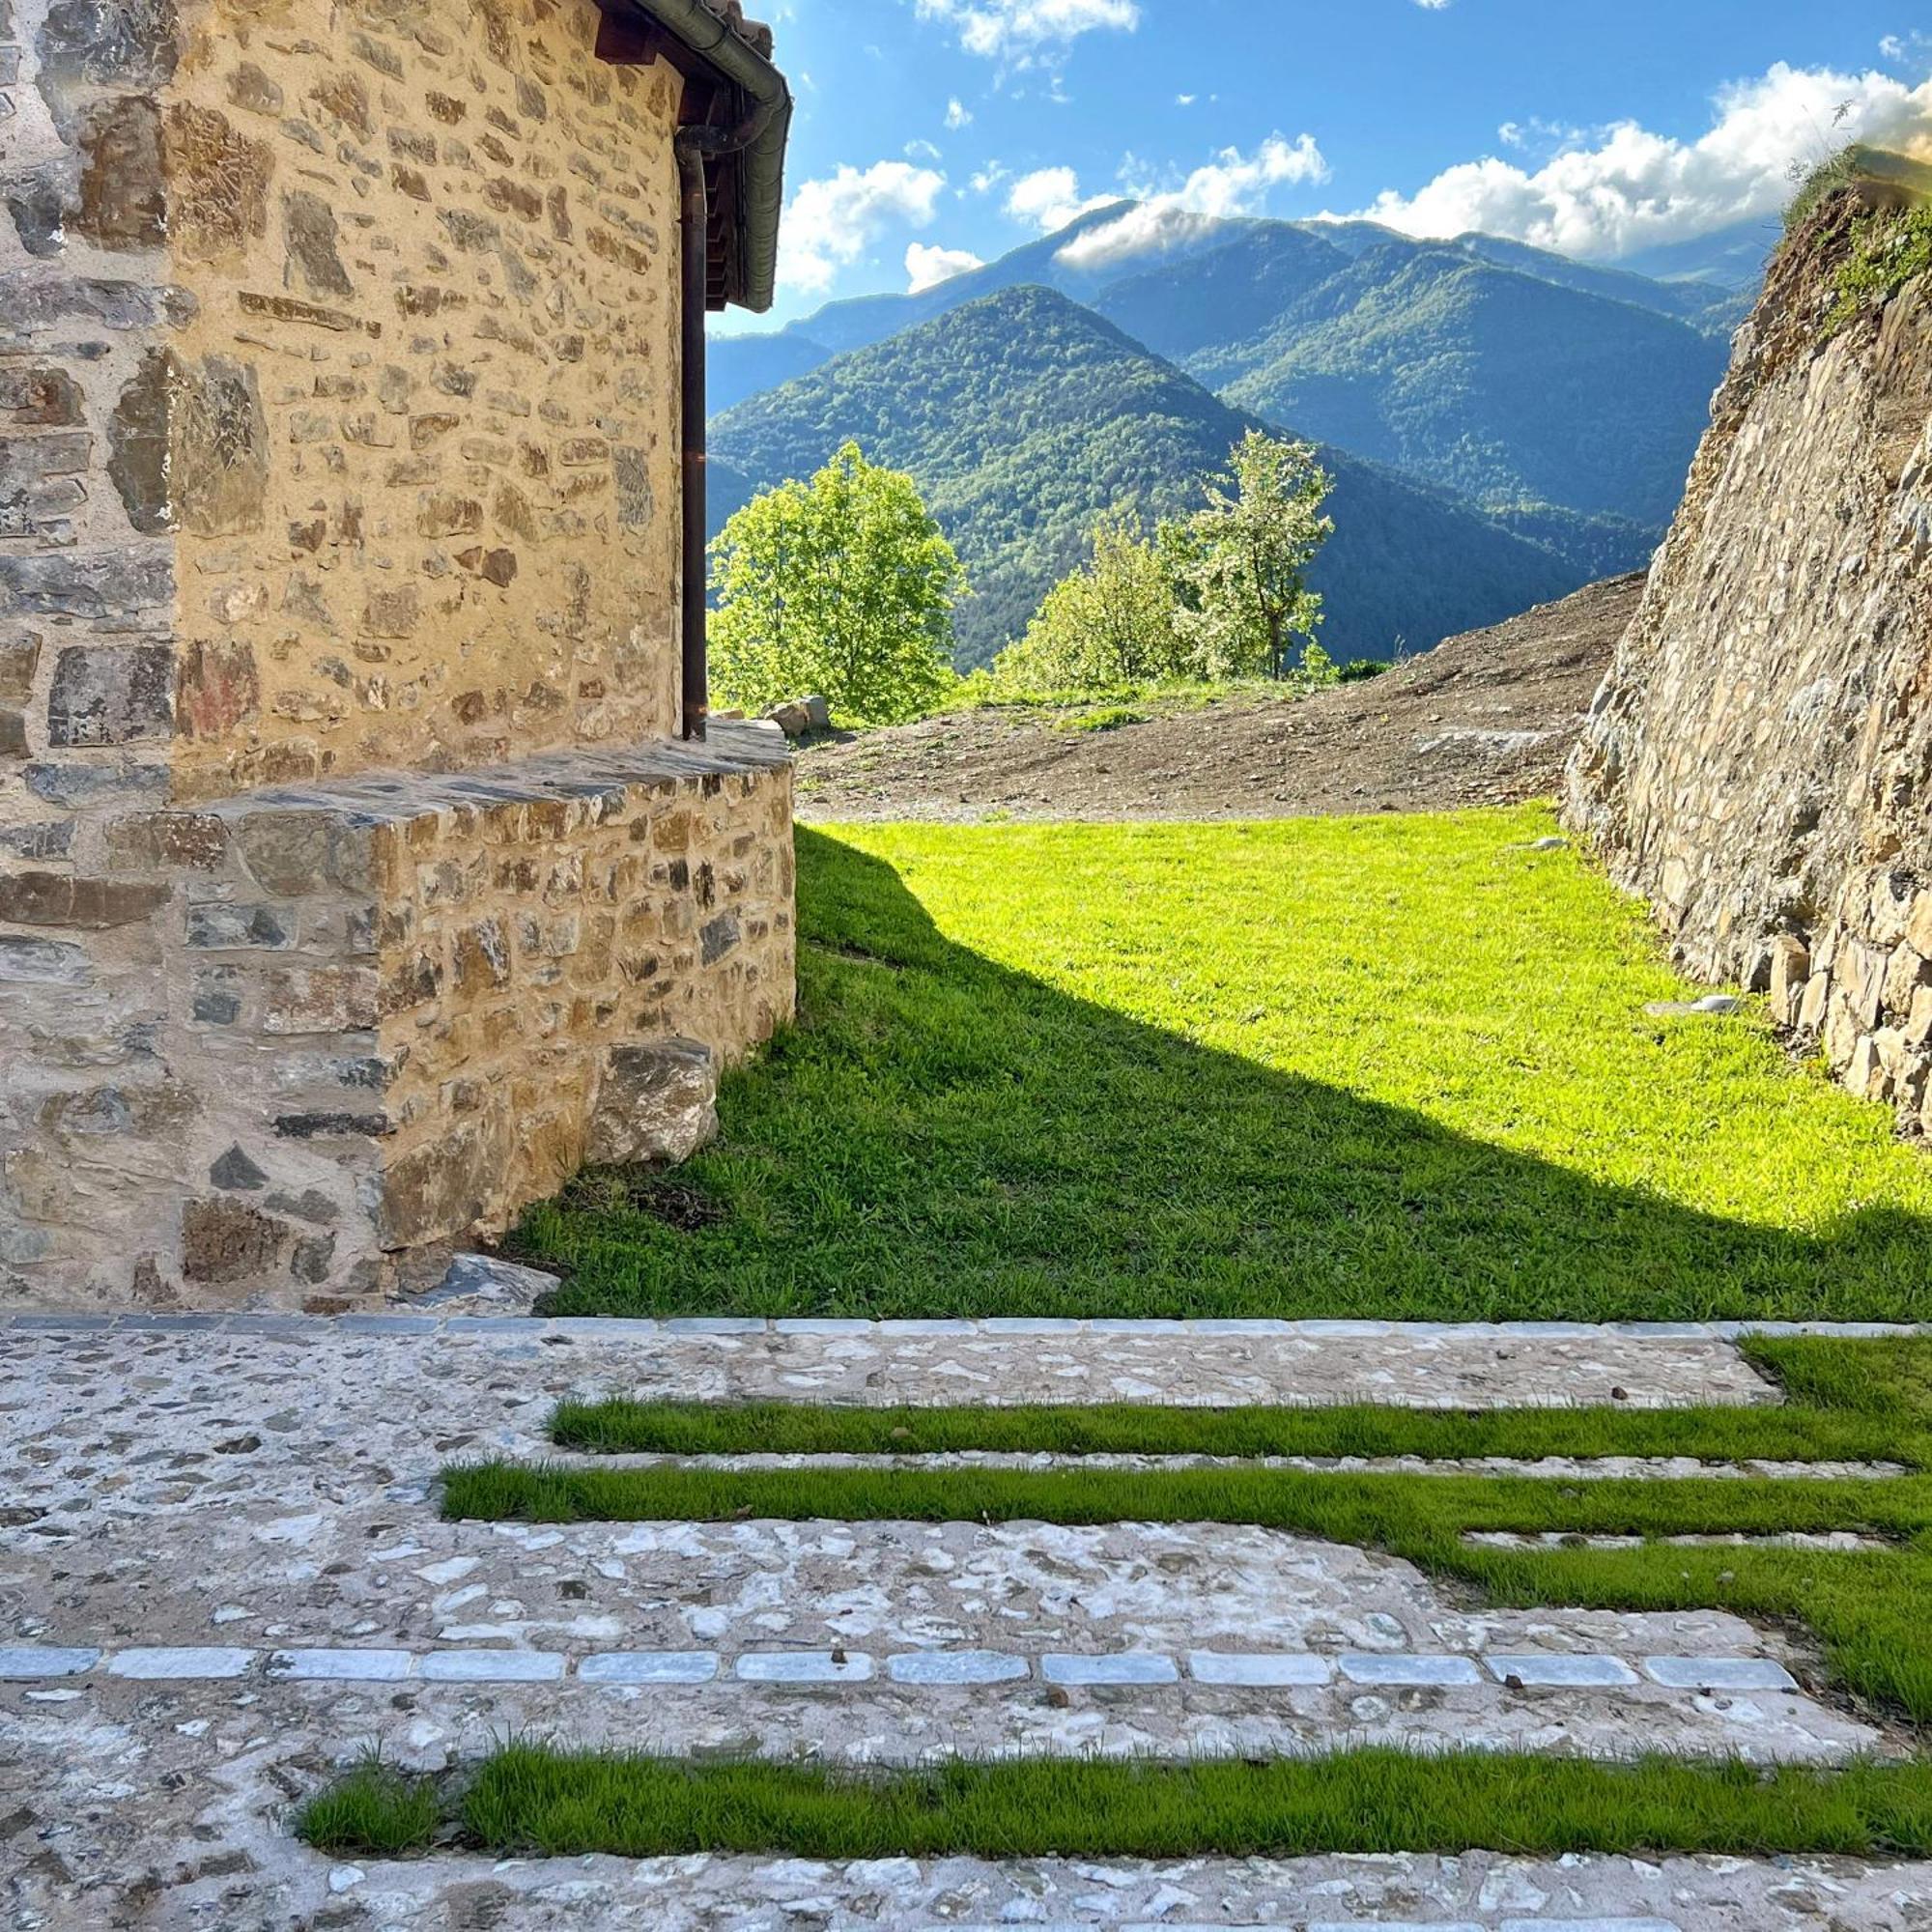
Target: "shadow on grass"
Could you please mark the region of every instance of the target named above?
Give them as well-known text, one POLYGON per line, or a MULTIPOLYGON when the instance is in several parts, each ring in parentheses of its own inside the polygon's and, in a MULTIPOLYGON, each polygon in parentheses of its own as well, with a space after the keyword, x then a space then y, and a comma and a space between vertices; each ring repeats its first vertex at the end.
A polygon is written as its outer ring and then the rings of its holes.
POLYGON ((717 1223, 678 1230, 633 1202, 620 1177, 589 1175, 526 1218, 519 1247, 569 1268, 551 1313, 918 1316, 1361 1316, 1416 1319, 1918 1319, 1932 1313, 1932 1223, 1895 1208, 1864 1207, 1821 1236, 1734 1222, 1450 1130, 1425 1116, 1203 1046, 1011 970, 947 939, 887 862, 801 828, 801 1022, 725 1087, 725 1138, 677 1176, 724 1210, 717 1223))

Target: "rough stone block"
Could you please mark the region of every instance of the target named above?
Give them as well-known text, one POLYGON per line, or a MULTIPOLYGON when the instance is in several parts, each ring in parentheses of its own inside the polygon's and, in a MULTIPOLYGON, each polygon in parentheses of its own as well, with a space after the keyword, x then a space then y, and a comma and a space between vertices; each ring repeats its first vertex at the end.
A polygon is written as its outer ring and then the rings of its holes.
POLYGON ((297 1681, 396 1682, 410 1677, 412 1660, 409 1651, 394 1649, 298 1648, 273 1651, 267 1662, 270 1677, 297 1681))
POLYGON ((192 1283, 270 1287, 289 1230, 287 1225, 246 1204, 227 1199, 190 1201, 183 1209, 181 1235, 184 1275, 192 1283))
POLYGON ((1024 1657, 983 1650, 933 1651, 896 1654, 888 1658, 888 1674, 893 1682, 918 1686, 963 1687, 1018 1681, 1029 1677, 1029 1666, 1024 1657))
POLYGON ((1640 1682, 1636 1672, 1625 1662, 1609 1655, 1549 1653, 1488 1654, 1482 1660, 1499 1682, 1514 1680, 1526 1688, 1628 1688, 1640 1682))
POLYGON ((465 1124, 441 1139, 414 1150, 396 1160, 383 1177, 377 1217, 378 1236, 384 1248, 394 1250, 461 1235, 476 1222, 490 1183, 485 1170, 486 1151, 474 1125, 465 1124))
POLYGON ((106 1662, 109 1675, 141 1681, 232 1679, 243 1676, 258 1656, 253 1649, 208 1646, 128 1647, 113 1654, 106 1662))
POLYGON ((153 99, 142 94, 98 98, 83 111, 78 135, 82 158, 79 185, 79 204, 71 220, 74 231, 106 249, 145 249, 160 245, 166 234, 166 199, 161 168, 159 112, 153 99))
POLYGON ((66 942, 0 935, 0 983, 33 984, 79 987, 92 983, 92 964, 84 948, 66 942))
POLYGON ((802 1651, 744 1654, 737 1659, 734 1672, 740 1681, 778 1686, 805 1686, 870 1681, 874 1673, 874 1661, 868 1654, 854 1652, 802 1651))
POLYGON ((99 1662, 101 1652, 95 1648, 30 1646, 0 1646, 0 1682, 53 1678, 81 1674, 91 1669, 99 1662))
POLYGON ((270 905, 213 902, 186 906, 186 945, 195 950, 222 950, 239 949, 284 950, 296 944, 297 931, 295 916, 287 909, 270 905))
POLYGON ((1147 1652, 1127 1652, 1102 1655, 1047 1654, 1041 1658, 1041 1674, 1049 1684, 1066 1687, 1116 1687, 1167 1685, 1179 1682, 1179 1666, 1172 1657, 1147 1652))
POLYGON ((58 654, 48 698, 47 742, 54 748, 103 747, 166 736, 171 732, 174 673, 173 653, 167 646, 67 647, 58 654))
POLYGON ((583 1682, 629 1685, 693 1685, 710 1682, 719 1675, 720 1658, 716 1651, 604 1652, 582 1659, 576 1675, 583 1682))
POLYGON ((423 1681, 445 1683, 539 1683, 559 1681, 564 1675, 565 1660, 561 1654, 526 1651, 448 1649, 429 1652, 418 1659, 418 1673, 423 1681))
POLYGON ((151 917, 170 896, 167 885, 125 882, 33 870, 0 874, 0 920, 26 924, 60 926, 98 930, 137 923, 151 917))
POLYGON ((1201 1650, 1188 1653, 1189 1674, 1202 1683, 1240 1687, 1283 1687, 1325 1685, 1331 1681, 1334 1669, 1325 1658, 1310 1654, 1287 1653, 1229 1653, 1201 1650))
POLYGON ((1770 1659, 1709 1657, 1646 1657, 1642 1661, 1644 1670, 1658 1683, 1672 1689, 1747 1691, 1752 1690, 1797 1690, 1797 1683, 1782 1665, 1770 1659))
POLYGON ((1384 1687, 1453 1688, 1480 1685, 1483 1680, 1473 1661, 1465 1656, 1344 1652, 1337 1661, 1342 1674, 1354 1684, 1384 1687))
POLYGON ((484 1254, 465 1254, 454 1257, 434 1289, 417 1298, 421 1307, 440 1307, 455 1300, 521 1315, 528 1312, 538 1300, 562 1286, 560 1276, 484 1254))
POLYGON ((646 1046, 621 1046, 611 1049, 605 1061, 589 1128, 587 1158, 595 1164, 620 1165, 638 1162, 676 1163, 687 1159, 717 1135, 717 1064, 709 1047, 696 1040, 675 1037, 646 1046))

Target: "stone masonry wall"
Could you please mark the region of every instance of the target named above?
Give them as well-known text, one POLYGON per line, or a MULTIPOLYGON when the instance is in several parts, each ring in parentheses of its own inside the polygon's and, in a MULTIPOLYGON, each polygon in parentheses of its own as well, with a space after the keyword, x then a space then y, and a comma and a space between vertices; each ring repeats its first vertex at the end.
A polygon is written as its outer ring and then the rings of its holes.
POLYGON ((1932 287, 1923 276, 1835 335, 1824 326, 1862 196, 1835 195, 1779 253, 1759 308, 1742 332, 1678 517, 1600 695, 1569 773, 1568 819, 1594 842, 1620 882, 1649 896, 1680 960, 1696 976, 1768 992, 1777 1021, 1822 1050, 1854 1091, 1895 1104, 1906 1126, 1932 1129, 1932 287))
POLYGON ((678 704, 676 73, 598 63, 592 0, 0 0, 0 1299, 202 1305, 380 1295, 411 1247, 501 1225, 577 1164, 609 1051, 679 1033, 735 1058, 791 1008, 789 773, 768 737, 727 733, 704 755, 667 744, 678 704))
POLYGON ((25 0, 7 182, 13 261, 3 296, 14 426, 3 596, 43 635, 43 653, 12 728, 28 758, 102 771, 167 740, 172 795, 191 799, 380 766, 446 769, 570 744, 637 741, 673 728, 677 588, 675 176, 669 147, 681 84, 669 67, 611 68, 593 57, 598 10, 586 0, 201 0, 175 13, 170 0, 25 0))
POLYGON ((737 1061, 791 1012, 794 965, 789 757, 776 732, 720 724, 708 747, 557 753, 446 778, 374 773, 328 787, 260 790, 200 808, 152 813, 124 847, 126 872, 101 887, 151 916, 62 934, 0 935, 9 1122, 0 1301, 170 1307, 336 1305, 390 1293, 408 1252, 501 1229, 582 1165, 611 1048, 683 1036, 737 1061))

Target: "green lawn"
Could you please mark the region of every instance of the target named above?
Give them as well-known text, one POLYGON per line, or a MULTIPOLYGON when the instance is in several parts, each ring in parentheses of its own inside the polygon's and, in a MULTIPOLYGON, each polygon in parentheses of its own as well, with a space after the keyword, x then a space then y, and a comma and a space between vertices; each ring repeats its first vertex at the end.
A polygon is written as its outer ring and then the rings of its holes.
POLYGON ((1932 1158, 1894 1141, 1890 1118, 1787 1060, 1757 1011, 1731 1019, 1652 1020, 1644 1003, 1690 991, 1662 963, 1644 918, 1574 852, 1526 849, 1552 821, 1530 810, 1229 825, 851 828, 800 834, 801 1021, 724 1093, 724 1139, 676 1175, 675 1215, 650 1176, 590 1174, 526 1218, 522 1245, 568 1269, 554 1313, 1267 1315, 1599 1319, 1716 1316, 1922 1318, 1932 1312, 1932 1158))
POLYGON ((1414 1756, 1391 1749, 1356 1749, 1312 1759, 1169 1764, 1073 1759, 951 1763, 926 1771, 877 1772, 753 1761, 696 1763, 510 1742, 447 1790, 371 1763, 304 1805, 296 1828, 315 1847, 344 1857, 427 1849, 447 1822, 446 1840, 506 1856, 781 1854, 816 1860, 977 1857, 1181 1858, 1202 1855, 1283 1858, 1318 1853, 1461 1852, 1487 1847, 1518 1855, 1708 1853, 1923 1857, 1932 1850, 1932 1769, 1920 1762, 1826 1772, 1648 1760, 1621 1766, 1512 1752, 1414 1756))

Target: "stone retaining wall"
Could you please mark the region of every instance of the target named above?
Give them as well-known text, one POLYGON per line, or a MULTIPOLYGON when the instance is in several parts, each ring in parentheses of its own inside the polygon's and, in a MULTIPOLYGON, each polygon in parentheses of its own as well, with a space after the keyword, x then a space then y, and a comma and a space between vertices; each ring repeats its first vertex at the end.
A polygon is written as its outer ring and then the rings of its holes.
POLYGON ((1827 326, 1836 269, 1853 243, 1861 197, 1841 192, 1785 245, 1739 343, 1679 514, 1599 696, 1569 772, 1567 819, 1592 839, 1619 882, 1648 896, 1680 962, 1694 976, 1768 993, 1776 1021, 1821 1050, 1852 1090, 1894 1104, 1909 1129, 1932 1128, 1932 291, 1924 276, 1835 334, 1827 326))
POLYGON ((0 1008, 8 1040, 36 1043, 8 1063, 0 1297, 164 1307, 333 1303, 384 1294, 407 1252, 505 1226, 522 1207, 553 1192, 582 1163, 611 1052, 641 1042, 695 1036, 724 1060, 739 1058, 791 1010, 793 974, 789 766, 777 732, 723 725, 704 750, 668 746, 631 754, 568 753, 446 778, 369 775, 333 788, 267 792, 118 822, 98 881, 76 902, 71 878, 42 872, 48 928, 0 936, 0 1008))

